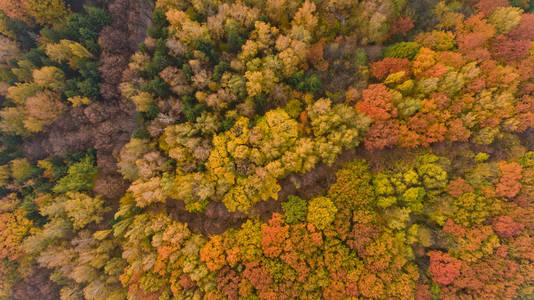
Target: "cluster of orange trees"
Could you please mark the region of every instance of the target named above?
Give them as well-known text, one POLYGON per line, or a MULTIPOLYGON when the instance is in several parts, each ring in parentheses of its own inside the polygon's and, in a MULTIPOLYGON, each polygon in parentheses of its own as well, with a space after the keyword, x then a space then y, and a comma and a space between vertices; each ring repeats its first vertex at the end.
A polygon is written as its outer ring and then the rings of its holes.
MULTIPOLYGON (((534 115, 534 5, 532 1, 510 0, 356 0, 237 0, 135 0, 91 1, 100 7, 70 7, 69 1, 0 0, 0 299, 320 299, 529 299, 534 297, 534 115), (70 148, 35 154, 44 139, 74 132, 69 126, 83 117, 105 124, 99 128, 112 146, 75 152, 70 148), (107 109, 127 111, 136 127, 129 140, 113 136, 107 109), (311 177, 327 188, 309 190, 311 177), (206 229, 211 221, 223 223, 217 232, 206 229), (114 193, 102 194, 102 185, 110 185, 114 193), (130 57, 131 42, 142 40, 130 57), (135 29, 149 24, 142 34, 135 29)), ((75 137, 68 144, 80 150, 75 137)))

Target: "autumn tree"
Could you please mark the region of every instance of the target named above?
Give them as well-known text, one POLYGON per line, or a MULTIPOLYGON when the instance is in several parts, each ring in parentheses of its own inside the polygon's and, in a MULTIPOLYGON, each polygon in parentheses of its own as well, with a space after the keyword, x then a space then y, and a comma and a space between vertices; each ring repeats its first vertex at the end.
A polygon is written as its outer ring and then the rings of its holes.
POLYGON ((452 257, 448 253, 444 253, 437 251, 431 251, 426 254, 430 257, 430 266, 429 270, 434 280, 438 283, 442 285, 446 285, 450 284, 460 275, 461 263, 460 261, 452 257))
POLYGON ((54 91, 61 92, 65 89, 65 77, 64 72, 59 69, 55 67, 48 66, 37 70, 36 68, 33 72, 33 77, 35 84, 43 88, 48 88, 54 91))
MULTIPOLYGON (((385 79, 388 75, 397 73, 403 71, 406 73, 408 73, 410 69, 410 63, 408 59, 405 58, 388 57, 384 58, 384 59, 374 63, 371 66, 371 70, 374 76, 380 80, 385 79)), ((409 74, 404 74, 407 75, 409 74)))
POLYGON ((499 167, 502 173, 502 177, 500 178, 499 182, 496 187, 496 191, 497 195, 503 197, 512 198, 517 195, 521 187, 520 181, 522 176, 521 175, 522 167, 518 163, 512 162, 510 163, 500 163, 499 167))
POLYGON ((2 221, 0 227, 0 258, 3 259, 7 258, 10 261, 14 261, 18 259, 23 255, 23 251, 20 247, 21 242, 29 233, 32 226, 32 222, 24 217, 24 211, 21 209, 17 209, 11 212, 1 212, 0 217, 2 221))
POLYGON ((103 207, 104 201, 98 196, 94 198, 84 194, 71 192, 72 193, 67 193, 68 200, 66 200, 65 205, 66 214, 69 218, 73 224, 75 230, 83 228, 88 224, 92 222, 99 223, 102 219, 103 207))
POLYGON ((308 222, 315 225, 318 229, 323 229, 327 226, 334 221, 335 216, 337 209, 330 199, 325 197, 319 197, 311 200, 309 204, 307 218, 308 222))
POLYGON ((27 12, 31 16, 35 19, 37 23, 45 25, 52 25, 57 23, 64 17, 68 14, 68 10, 64 1, 62 0, 47 0, 43 1, 29 0, 22 1, 23 7, 27 12))

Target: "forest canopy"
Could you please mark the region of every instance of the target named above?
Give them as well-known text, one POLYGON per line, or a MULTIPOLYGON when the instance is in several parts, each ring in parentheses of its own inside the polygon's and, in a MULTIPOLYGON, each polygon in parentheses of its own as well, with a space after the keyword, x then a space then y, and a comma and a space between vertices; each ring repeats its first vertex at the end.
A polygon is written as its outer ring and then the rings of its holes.
POLYGON ((0 0, 0 299, 120 300, 231 299, 534 299, 534 13, 534 0, 201 0, 0 0))

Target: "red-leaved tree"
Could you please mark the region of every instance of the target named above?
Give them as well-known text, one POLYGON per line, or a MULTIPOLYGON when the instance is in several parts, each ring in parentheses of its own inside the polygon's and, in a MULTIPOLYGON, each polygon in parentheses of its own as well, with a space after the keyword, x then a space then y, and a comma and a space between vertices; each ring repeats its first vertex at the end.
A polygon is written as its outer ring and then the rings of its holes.
POLYGON ((456 277, 460 275, 461 262, 457 259, 450 256, 450 254, 437 251, 431 251, 426 254, 430 257, 430 265, 429 270, 431 274, 434 281, 442 285, 447 285, 452 283, 456 277))

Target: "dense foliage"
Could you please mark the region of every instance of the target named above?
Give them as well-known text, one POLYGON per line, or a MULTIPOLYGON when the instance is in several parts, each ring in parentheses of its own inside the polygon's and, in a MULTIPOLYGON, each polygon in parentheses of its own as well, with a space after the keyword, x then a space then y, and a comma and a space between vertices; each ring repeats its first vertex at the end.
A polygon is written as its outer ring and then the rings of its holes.
POLYGON ((361 0, 357 1, 335 0, 158 0, 70 1, 0 0, 0 299, 160 299, 530 299, 534 297, 534 1, 505 0, 361 0))

